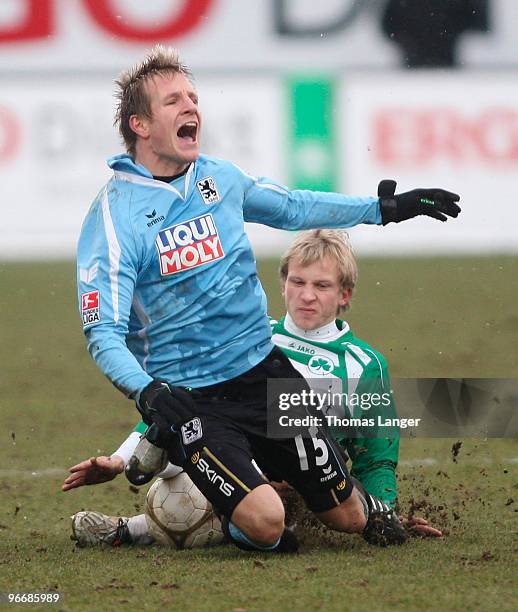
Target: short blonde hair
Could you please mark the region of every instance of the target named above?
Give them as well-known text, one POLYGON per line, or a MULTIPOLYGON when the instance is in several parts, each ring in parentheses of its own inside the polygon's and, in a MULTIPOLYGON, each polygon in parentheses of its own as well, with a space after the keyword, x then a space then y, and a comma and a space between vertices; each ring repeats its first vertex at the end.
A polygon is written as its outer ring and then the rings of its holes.
POLYGON ((156 75, 183 74, 192 81, 192 74, 189 68, 180 62, 178 50, 158 44, 153 47, 144 60, 131 68, 121 73, 115 83, 117 88, 115 93, 117 104, 114 123, 118 128, 128 152, 134 156, 136 146, 137 136, 129 124, 130 117, 134 114, 151 120, 151 103, 145 86, 148 79, 156 75))
POLYGON ((328 257, 336 261, 339 274, 339 281, 341 289, 349 289, 353 290, 357 282, 358 274, 358 268, 354 252, 347 233, 343 230, 318 229, 301 232, 282 256, 280 261, 279 274, 282 282, 286 281, 288 274, 290 261, 295 260, 303 266, 307 266, 328 257))

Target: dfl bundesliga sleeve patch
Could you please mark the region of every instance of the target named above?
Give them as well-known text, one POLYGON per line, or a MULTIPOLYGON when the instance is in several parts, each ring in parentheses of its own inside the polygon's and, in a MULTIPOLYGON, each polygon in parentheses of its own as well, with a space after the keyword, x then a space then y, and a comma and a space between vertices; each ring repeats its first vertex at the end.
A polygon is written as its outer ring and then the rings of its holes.
POLYGON ((83 323, 84 326, 92 324, 100 321, 100 292, 97 290, 82 294, 81 299, 81 304, 83 323))

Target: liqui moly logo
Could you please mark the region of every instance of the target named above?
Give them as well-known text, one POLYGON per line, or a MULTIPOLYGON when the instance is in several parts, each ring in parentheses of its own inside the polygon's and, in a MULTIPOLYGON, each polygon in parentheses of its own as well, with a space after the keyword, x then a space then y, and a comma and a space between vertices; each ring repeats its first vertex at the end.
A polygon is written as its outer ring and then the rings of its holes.
POLYGON ((156 237, 156 245, 159 257, 161 275, 166 276, 203 265, 224 257, 224 253, 215 223, 211 214, 206 214, 161 230, 156 237))

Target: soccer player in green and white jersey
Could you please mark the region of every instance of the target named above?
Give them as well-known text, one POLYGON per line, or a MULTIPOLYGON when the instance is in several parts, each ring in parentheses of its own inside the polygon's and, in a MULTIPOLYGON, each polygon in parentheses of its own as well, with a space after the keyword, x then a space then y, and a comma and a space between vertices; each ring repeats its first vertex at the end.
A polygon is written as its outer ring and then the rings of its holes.
MULTIPOLYGON (((327 414, 342 418, 342 422, 363 417, 373 411, 391 417, 395 417, 395 408, 390 390, 390 382, 386 360, 379 352, 354 336, 348 324, 337 317, 344 310, 348 308, 358 276, 356 260, 346 234, 337 230, 311 230, 300 234, 281 258, 280 277, 287 313, 280 321, 271 320, 273 342, 286 353, 292 363, 316 391, 330 391, 334 397, 341 395, 342 402, 327 407, 327 414), (372 397, 381 398, 374 408, 372 397)), ((397 497, 396 470, 399 448, 399 432, 393 428, 388 436, 377 435, 370 430, 372 437, 363 434, 364 428, 352 427, 332 427, 333 436, 351 459, 351 473, 369 493, 394 509, 397 497)), ((132 517, 124 524, 100 513, 87 511, 76 514, 73 520, 73 533, 80 544, 90 545, 122 538, 128 542, 145 543, 150 541, 144 516, 132 517)), ((63 490, 110 480, 123 471, 146 427, 141 421, 130 436, 111 457, 94 457, 70 468, 71 473, 63 485, 63 490)), ((410 524, 419 534, 441 537, 441 532, 428 525, 424 519, 415 516, 410 524)), ((173 477, 179 470, 169 464, 161 477, 173 477)))
MULTIPOLYGON (((320 392, 328 391, 344 398, 340 405, 333 407, 327 414, 333 413, 344 422, 346 417, 359 418, 370 417, 381 408, 386 416, 396 416, 386 359, 365 342, 355 337, 347 323, 337 317, 348 308, 358 276, 357 264, 350 244, 345 233, 337 230, 312 230, 299 235, 282 257, 280 265, 280 278, 287 314, 278 321, 272 321, 272 340, 289 358, 298 371, 307 379, 311 387, 320 392), (371 406, 372 398, 379 398, 380 407, 371 406)), ((362 428, 332 427, 333 436, 352 460, 351 474, 361 482, 368 492, 394 508, 397 496, 396 470, 399 450, 399 431, 394 428, 390 430, 390 437, 378 437, 371 427, 371 437, 361 437, 362 428)))

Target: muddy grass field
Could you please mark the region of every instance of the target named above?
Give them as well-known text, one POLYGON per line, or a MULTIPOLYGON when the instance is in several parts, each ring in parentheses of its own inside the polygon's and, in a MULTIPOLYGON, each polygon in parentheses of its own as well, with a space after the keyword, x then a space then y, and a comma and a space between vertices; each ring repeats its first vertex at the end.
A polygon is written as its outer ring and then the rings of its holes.
MULTIPOLYGON (((132 428, 138 413, 97 371, 85 349, 75 302, 74 269, 72 264, 0 264, 1 295, 0 420, 3 439, 0 449, 0 591, 60 592, 59 610, 155 609, 160 606, 197 610, 344 609, 450 609, 515 610, 517 579, 518 442, 514 439, 402 439, 399 475, 400 513, 424 516, 447 533, 441 540, 412 539, 401 548, 376 549, 356 537, 338 536, 320 528, 302 512, 297 500, 292 500, 302 546, 300 554, 291 558, 246 554, 227 546, 205 551, 178 551, 159 548, 77 549, 69 539, 69 515, 83 508, 126 515, 142 511, 146 490, 131 490, 125 479, 64 494, 59 488, 68 466, 92 454, 110 453, 132 428)), ((518 378, 518 259, 493 258, 489 259, 385 260, 360 260, 360 284, 348 318, 356 334, 386 353, 393 377, 489 377, 518 378)), ((270 314, 282 315, 275 277, 275 262, 262 262, 260 271, 270 299, 270 314)))

